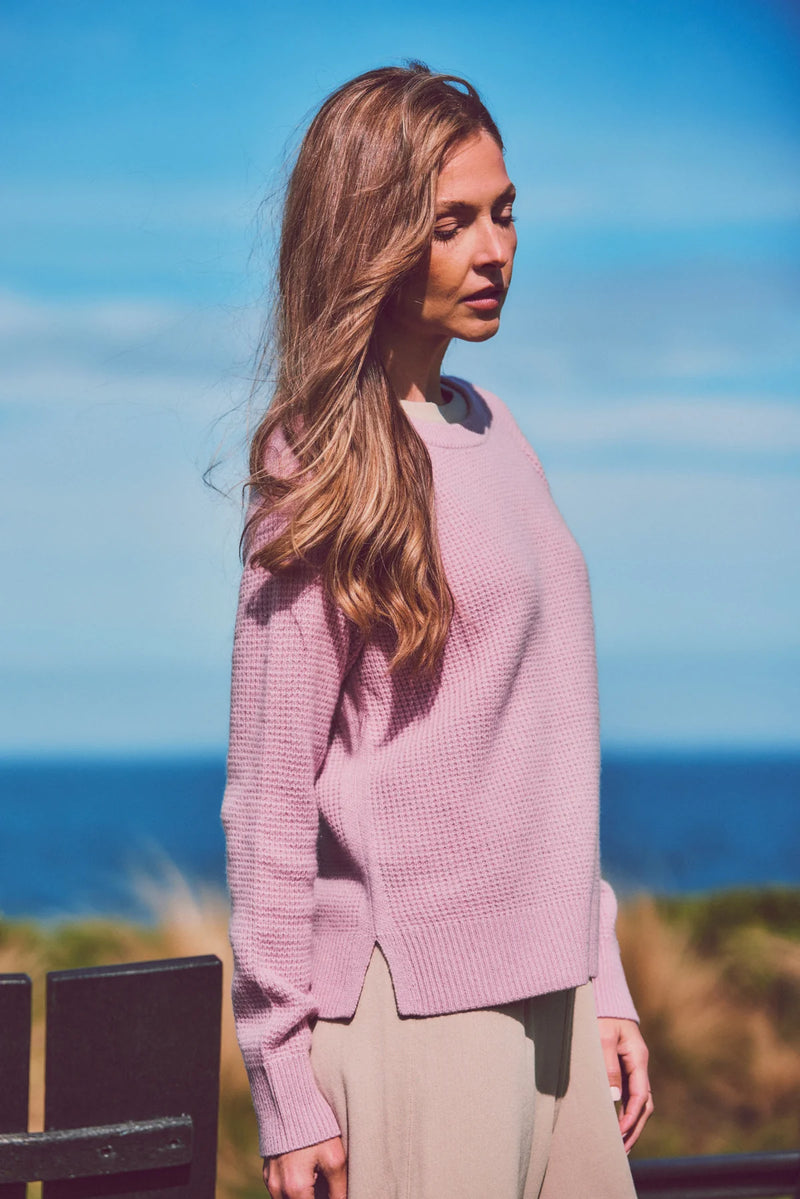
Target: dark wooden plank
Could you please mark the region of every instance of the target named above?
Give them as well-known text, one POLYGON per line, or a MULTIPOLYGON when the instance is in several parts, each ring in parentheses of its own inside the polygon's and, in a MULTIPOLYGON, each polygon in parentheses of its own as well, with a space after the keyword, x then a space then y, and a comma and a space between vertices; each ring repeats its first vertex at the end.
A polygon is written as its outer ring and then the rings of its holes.
POLYGON ((189 1115, 154 1120, 34 1133, 0 1134, 0 1181, 20 1182, 109 1175, 190 1163, 193 1155, 193 1128, 189 1115))
POLYGON ((57 972, 48 975, 45 1110, 45 1129, 51 1130, 189 1114, 194 1126, 194 1153, 190 1165, 138 1172, 111 1178, 85 1178, 43 1183, 43 1199, 90 1199, 111 1194, 133 1199, 213 1199, 216 1167, 221 991, 221 964, 216 957, 206 956, 57 972))
MULTIPOLYGON (((29 1082, 31 1019, 31 982, 29 976, 22 974, 0 975, 0 1079, 0 1133, 25 1132, 28 1126, 29 1082)), ((0 1185, 0 1199, 25 1199, 26 1189, 24 1184, 0 1185)))

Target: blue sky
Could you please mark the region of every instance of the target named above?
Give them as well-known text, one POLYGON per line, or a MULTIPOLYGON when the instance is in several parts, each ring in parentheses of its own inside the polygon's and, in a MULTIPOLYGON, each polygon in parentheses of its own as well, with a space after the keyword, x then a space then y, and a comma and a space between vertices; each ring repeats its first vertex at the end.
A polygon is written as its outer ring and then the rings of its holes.
POLYGON ((370 67, 414 56, 475 81, 501 126, 518 192, 519 256, 500 336, 483 346, 453 346, 446 367, 503 394, 544 462, 554 494, 587 556, 595 601, 604 739, 608 745, 797 745, 800 740, 800 573, 797 550, 800 444, 800 106, 798 9, 775 0, 578 2, 379 6, 306 4, 301 17, 274 3, 6 2, 0 15, 0 161, 0 429, 5 511, 0 551, 7 568, 0 613, 1 753, 224 749, 240 516, 235 485, 242 472, 247 377, 270 261, 270 216, 288 157, 310 112, 339 82, 370 67), (217 452, 228 500, 204 487, 200 474, 217 452))

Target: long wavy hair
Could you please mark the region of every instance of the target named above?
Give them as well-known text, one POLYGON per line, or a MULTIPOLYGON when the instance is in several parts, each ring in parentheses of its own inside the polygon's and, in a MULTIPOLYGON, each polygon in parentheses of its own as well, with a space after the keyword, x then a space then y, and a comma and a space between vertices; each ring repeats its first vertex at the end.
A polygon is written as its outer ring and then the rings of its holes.
POLYGON ((274 573, 308 562, 320 570, 329 596, 369 639, 379 625, 395 632, 390 674, 405 664, 412 672, 432 675, 440 662, 455 605, 442 563, 434 519, 433 474, 428 450, 397 399, 378 354, 378 330, 408 278, 427 261, 434 227, 437 180, 442 166, 461 142, 486 130, 503 150, 501 135, 472 84, 456 76, 434 73, 422 63, 372 70, 342 85, 325 100, 305 133, 286 191, 282 221, 274 325, 274 391, 268 408, 252 437, 249 456, 251 509, 241 539, 246 546, 270 513, 282 514, 281 532, 252 552, 252 561, 274 573), (278 468, 273 448, 280 442, 289 448, 293 469, 278 468))

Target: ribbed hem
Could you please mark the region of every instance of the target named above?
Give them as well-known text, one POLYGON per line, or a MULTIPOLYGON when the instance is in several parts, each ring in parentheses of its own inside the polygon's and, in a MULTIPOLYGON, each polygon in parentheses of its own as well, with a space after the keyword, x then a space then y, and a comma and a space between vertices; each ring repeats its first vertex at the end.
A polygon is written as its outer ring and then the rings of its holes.
POLYGON ((273 1156, 341 1135, 341 1131, 335 1115, 319 1089, 313 1072, 309 1053, 271 1054, 264 1068, 248 1068, 252 1096, 258 1122, 260 1152, 262 1156, 273 1156))
POLYGON ((378 941, 388 963, 394 986, 398 1012, 402 1015, 434 1015, 501 1004, 586 983, 597 970, 597 937, 591 921, 591 900, 582 903, 574 899, 540 909, 526 909, 483 917, 355 934, 332 929, 319 930, 313 953, 312 991, 320 1018, 349 1018, 355 1012, 374 943, 378 941))
POLYGON ((590 950, 588 932, 588 908, 574 900, 572 904, 533 910, 528 909, 475 919, 419 926, 384 933, 379 939, 392 973, 400 1014, 429 1015, 501 1004, 586 983, 590 975, 590 950))
POLYGON ((377 938, 368 925, 354 931, 334 929, 317 930, 312 947, 312 983, 311 988, 318 1016, 325 1019, 349 1018, 355 1013, 373 948, 377 938))

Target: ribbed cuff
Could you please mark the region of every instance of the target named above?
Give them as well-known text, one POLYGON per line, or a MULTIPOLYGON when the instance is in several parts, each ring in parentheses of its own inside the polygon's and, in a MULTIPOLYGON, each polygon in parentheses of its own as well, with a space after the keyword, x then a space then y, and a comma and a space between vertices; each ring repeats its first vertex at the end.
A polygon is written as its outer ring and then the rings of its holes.
POLYGON ((627 985, 615 930, 617 910, 617 901, 613 889, 605 880, 601 880, 599 941, 598 948, 599 959, 597 976, 593 980, 595 1004, 598 1017, 606 1017, 630 1019, 638 1022, 639 1018, 627 985))
POLYGON ((258 1122, 260 1154, 269 1157, 317 1143, 341 1135, 339 1124, 329 1104, 320 1091, 315 1078, 308 1052, 279 1055, 272 1054, 262 1068, 252 1067, 248 1069, 252 1098, 258 1122))
POLYGON ((593 979, 595 1004, 598 1017, 612 1017, 630 1019, 638 1022, 639 1018, 627 985, 616 938, 601 937, 599 944, 599 965, 597 977, 593 979))

